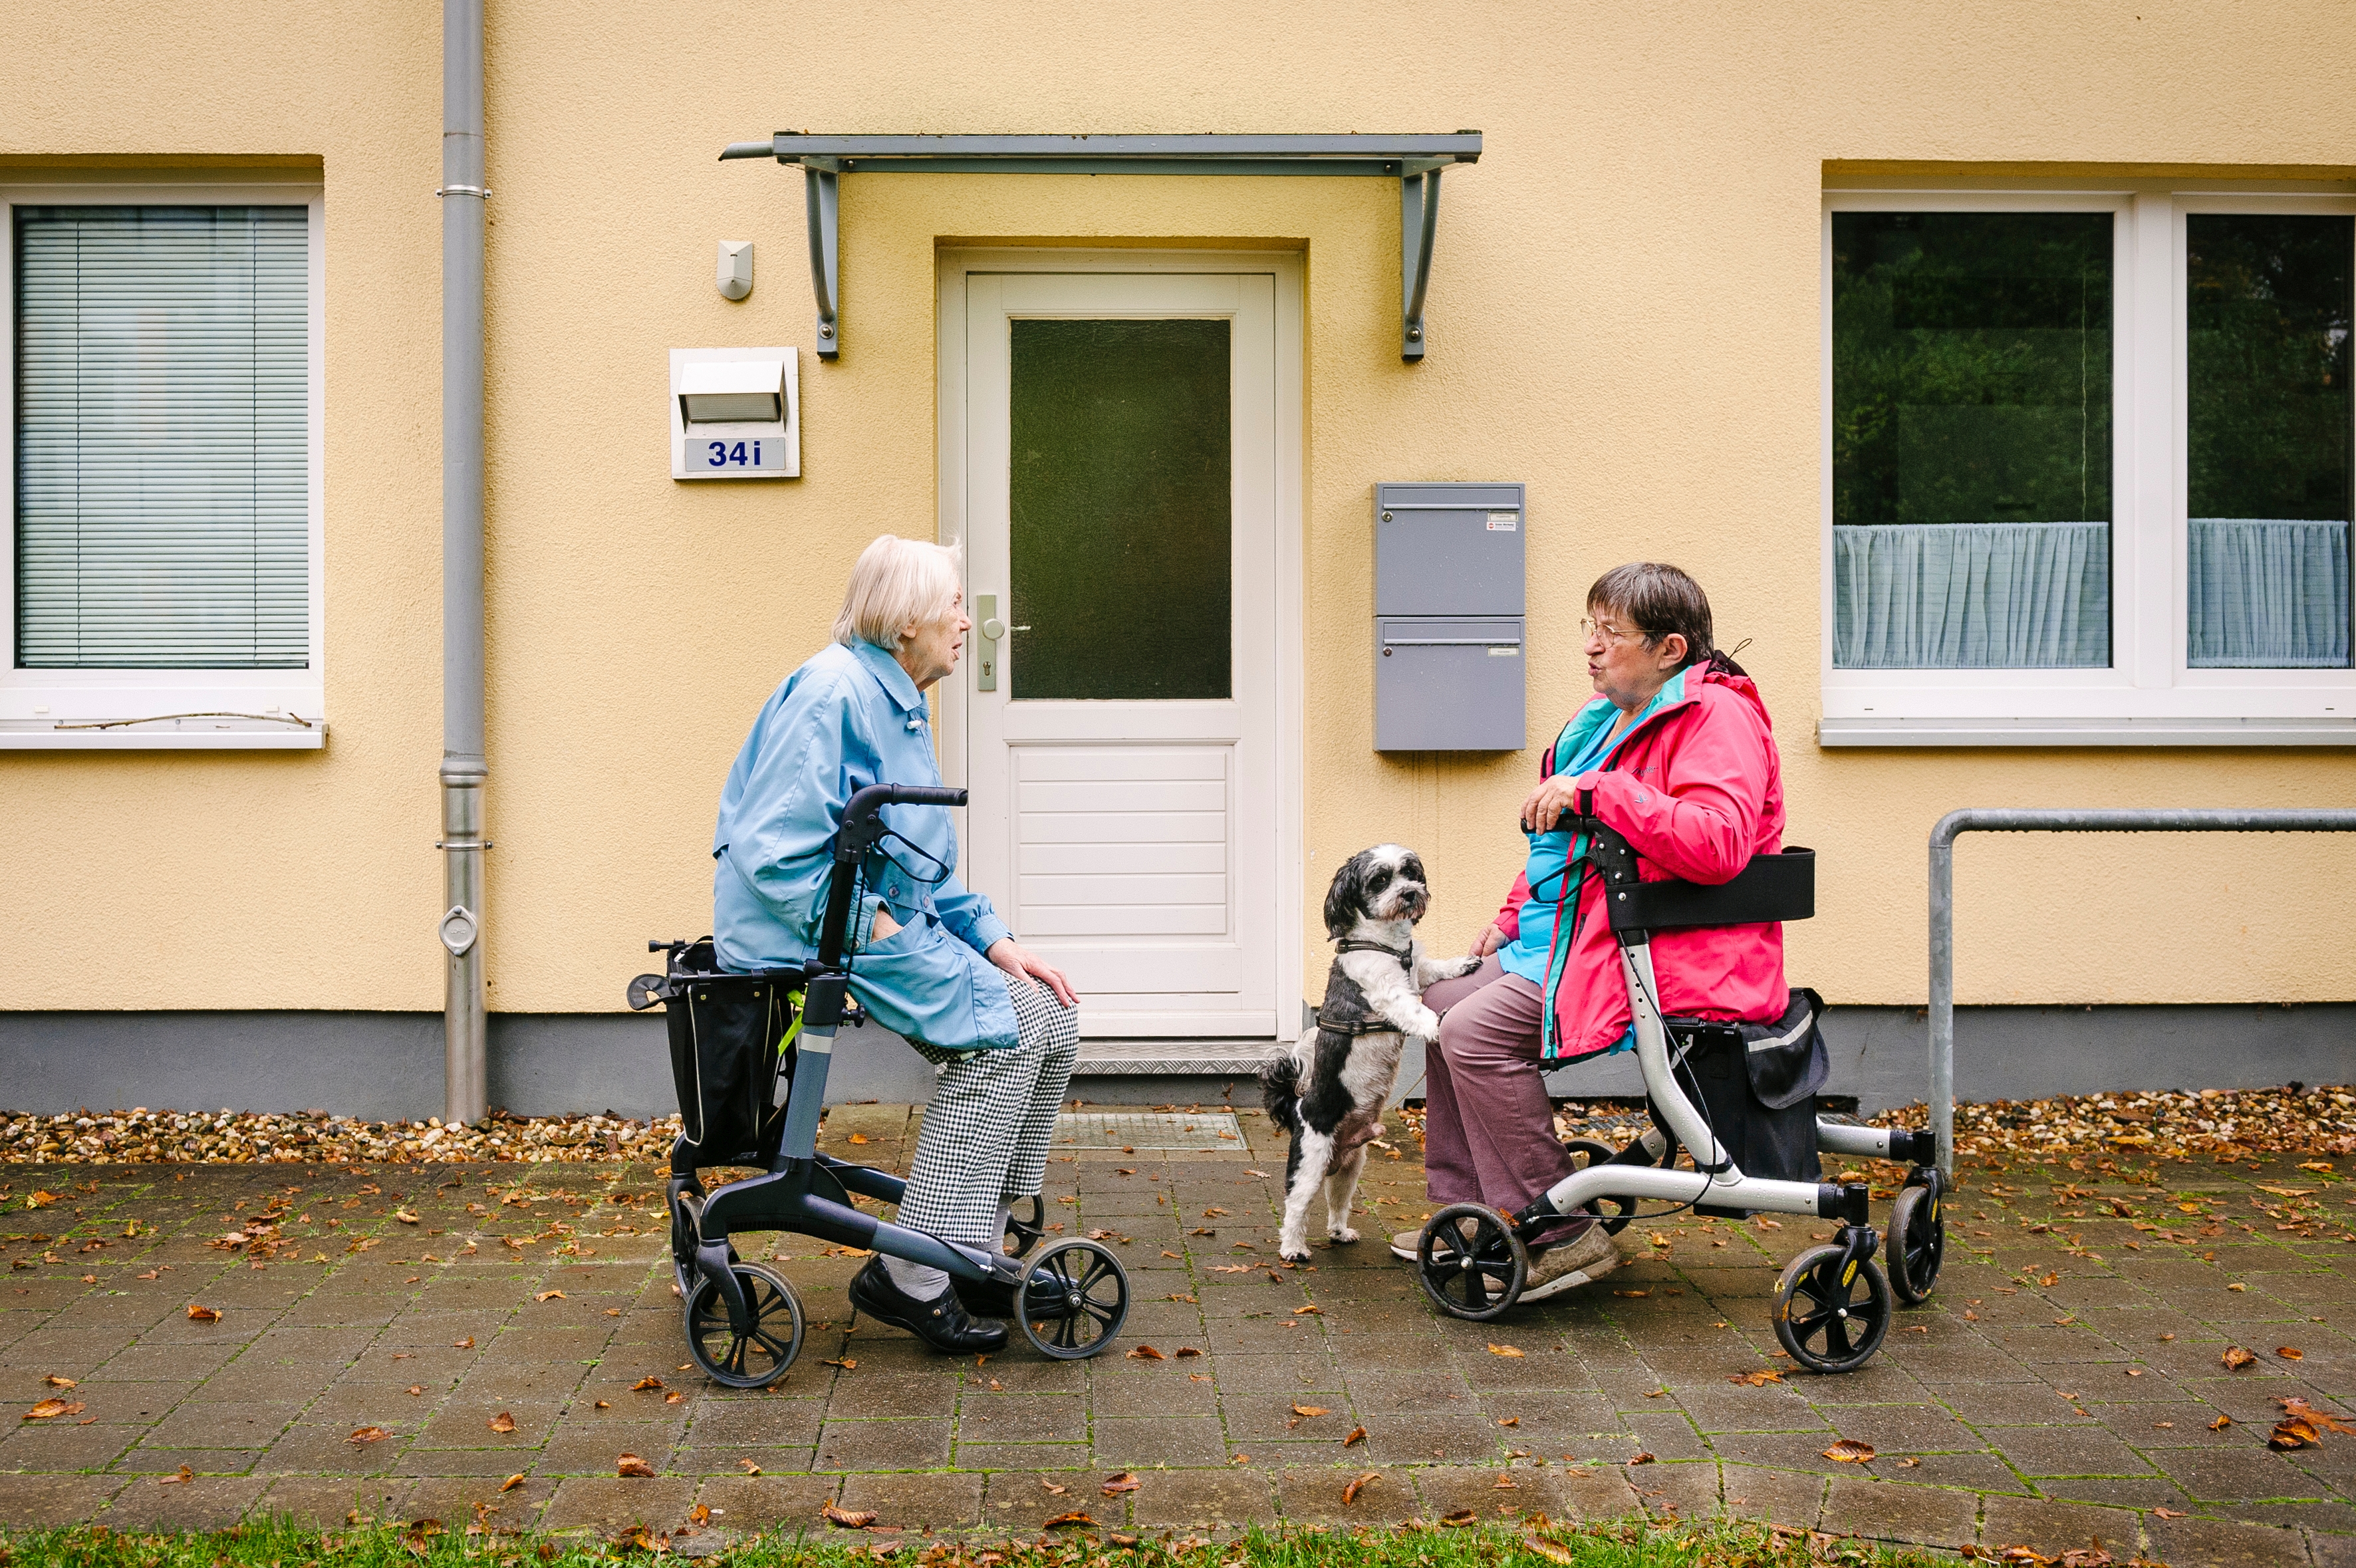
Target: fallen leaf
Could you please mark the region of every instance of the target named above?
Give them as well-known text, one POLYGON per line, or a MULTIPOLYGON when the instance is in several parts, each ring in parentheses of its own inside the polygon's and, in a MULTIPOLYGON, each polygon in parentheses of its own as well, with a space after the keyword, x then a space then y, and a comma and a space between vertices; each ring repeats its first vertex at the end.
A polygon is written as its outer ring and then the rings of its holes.
POLYGON ((1517 1489, 1517 1486, 1508 1474, 1501 1473, 1493 1484, 1493 1489, 1517 1489))
POLYGON ((1262 1178, 1267 1178, 1270 1173, 1248 1167, 1243 1174, 1262 1178))
POLYGON ((1495 1424, 1501 1427, 1518 1427, 1519 1423, 1518 1415, 1497 1419, 1495 1424))
POLYGON ((2233 1424, 2230 1415, 2221 1414, 2216 1420, 2210 1423, 2208 1429, 2213 1431, 2222 1430, 2233 1424))
POLYGON ((1909 1456, 1900 1460, 1899 1463, 1901 1467, 1919 1467, 1922 1460, 1918 1456, 1909 1456))
POLYGON ((1535 1533, 1528 1533, 1522 1538, 1522 1544, 1526 1550, 1555 1563, 1568 1565, 1575 1563, 1576 1560, 1569 1551, 1558 1544, 1535 1533))
POLYGON ((421 1384, 412 1384, 405 1389, 405 1393, 412 1397, 421 1396, 424 1391, 424 1386, 421 1384))
POLYGON ((510 1475, 500 1484, 499 1492, 504 1493, 512 1490, 523 1485, 526 1478, 524 1473, 518 1472, 510 1475))
POLYGON ((2329 1430, 2343 1434, 2356 1434, 2356 1426, 2337 1414, 2314 1409, 2301 1397, 2277 1397, 2276 1402, 2284 1408, 2286 1415, 2305 1420, 2319 1430, 2329 1430))
POLYGON ((1486 1346, 1487 1352, 1493 1355, 1505 1358, 1521 1359, 1525 1353, 1516 1348, 1491 1343, 1486 1346))
POLYGON ((1626 1463, 1631 1466, 1649 1464, 1655 1462, 1655 1455, 1648 1451, 1640 1451, 1630 1458, 1626 1463))
POLYGON ((535 1294, 533 1298, 536 1303, 544 1303, 553 1299, 566 1299, 565 1294, 562 1290, 552 1289, 535 1294))
POLYGON ((412 1226, 419 1225, 421 1221, 418 1216, 403 1208, 395 1210, 392 1216, 398 1222, 412 1226))
POLYGON ((2230 1293, 2246 1293, 2246 1285, 2243 1283, 2235 1282, 2228 1284, 2226 1288, 2230 1293))
POLYGON ((1101 1483, 1102 1494, 1110 1497, 1140 1489, 1142 1485, 1132 1473, 1125 1471, 1101 1483))
POLYGON ((1350 1434, 1345 1436, 1341 1444, 1345 1448, 1366 1440, 1367 1434, 1362 1425, 1354 1427, 1350 1434))
POLYGON ((2278 1450, 2291 1450, 2319 1445, 2319 1435, 2314 1424, 2296 1415, 2287 1415, 2276 1423, 2269 1438, 2269 1446, 2278 1450))
POLYGON ((1250 1463, 1250 1456, 1247 1454, 1238 1453, 1231 1456, 1229 1463, 1232 1466, 1244 1465, 1250 1463))
POLYGON ((453 1343, 453 1348, 463 1349, 470 1349, 476 1348, 476 1340, 471 1335, 453 1343))
POLYGON ((875 1522, 878 1514, 872 1510, 851 1510, 842 1509, 829 1500, 822 1505, 819 1513, 828 1522, 840 1528, 857 1530, 866 1528, 875 1522))
POLYGON ((604 1410, 612 1408, 610 1402, 601 1400, 594 1402, 594 1409, 604 1410))
POLYGON ((1331 1412, 1324 1407, 1295 1403, 1290 1406, 1292 1412, 1296 1416, 1304 1418, 1320 1417, 1331 1412))
POLYGON ((623 1453, 618 1456, 616 1464, 616 1475, 622 1477, 652 1478, 656 1473, 653 1466, 645 1459, 634 1454, 623 1453))
POLYGON ((1323 1307, 1312 1304, 1296 1307, 1293 1311, 1292 1316, 1323 1315, 1323 1307))
POLYGON ((487 1424, 492 1432, 503 1434, 511 1434, 517 1430, 517 1422, 510 1412, 503 1411, 494 1416, 487 1424))
POLYGON ((1876 1451, 1871 1445, 1857 1440, 1841 1439, 1823 1452, 1825 1456, 1837 1462, 1863 1463, 1872 1460, 1876 1455, 1876 1451))
POLYGON ((27 1411, 25 1420, 45 1420, 61 1416, 80 1413, 86 1406, 80 1402, 71 1402, 52 1397, 41 1400, 27 1411))
POLYGON ((384 1439, 391 1435, 388 1430, 377 1425, 366 1425, 356 1429, 348 1435, 348 1442, 361 1444, 371 1444, 384 1439))
POLYGON ((178 1484, 191 1482, 194 1478, 194 1473, 189 1466, 183 1464, 175 1474, 160 1477, 158 1484, 178 1484))
POLYGON ((1181 1359, 1197 1358, 1205 1354, 1200 1348, 1192 1346, 1179 1348, 1173 1353, 1175 1359, 1181 1359))
POLYGON ((699 1528, 707 1525, 712 1516, 712 1510, 708 1505, 698 1504, 690 1510, 688 1518, 691 1525, 699 1528))
POLYGON ((2220 1359, 2227 1368, 2233 1370, 2240 1370, 2254 1363, 2257 1359, 2254 1352, 2237 1346, 2228 1346, 2220 1359))
POLYGON ((855 1370, 858 1363, 855 1358, 845 1357, 838 1359, 830 1359, 822 1360, 821 1364, 834 1366, 845 1371, 855 1370))
POLYGON ((1439 1521, 1441 1526, 1449 1528, 1465 1528, 1472 1526, 1476 1521, 1476 1516, 1471 1509, 1462 1509, 1442 1516, 1439 1521))
POLYGON ((659 1376, 648 1375, 631 1386, 631 1391, 660 1390, 665 1386, 659 1376))
POLYGON ((761 1468, 755 1461, 749 1459, 740 1459, 738 1463, 748 1476, 760 1476, 763 1472, 761 1468))
POLYGON ((1162 1360, 1166 1359, 1161 1351, 1149 1344, 1141 1344, 1127 1353, 1127 1359, 1145 1360, 1162 1360))
POLYGON ((1615 1290, 1612 1294, 1616 1296, 1633 1299, 1644 1299, 1649 1296, 1649 1291, 1642 1289, 1631 1290, 1615 1290))
POLYGON ((2185 1512, 2170 1509, 2165 1507, 2155 1507, 2153 1511, 2156 1517, 2166 1519, 2179 1519, 2190 1516, 2185 1512))
POLYGON ((1053 1495, 1063 1496, 1068 1493, 1068 1487, 1048 1481, 1044 1477, 1040 1478, 1042 1487, 1053 1495))
POLYGON ((1360 1493, 1367 1487, 1376 1483, 1382 1478, 1377 1472, 1366 1472, 1360 1475, 1345 1485, 1342 1494, 1342 1498, 1345 1506, 1353 1505, 1360 1493))
POLYGON ((1762 1387, 1783 1381, 1781 1370, 1771 1369, 1762 1369, 1730 1377, 1730 1382, 1755 1387, 1762 1387))
POLYGON ((212 1322, 219 1321, 221 1316, 220 1311, 211 1307, 190 1303, 187 1309, 187 1316, 189 1320, 203 1322, 212 1322))
POLYGON ((2298 1360, 2303 1359, 2303 1350, 2293 1347, 2278 1347, 2275 1353, 2279 1358, 2291 1360, 2298 1360))
POLYGON ((853 1144, 865 1144, 870 1141, 863 1133, 854 1132, 849 1134, 847 1142, 853 1144))
POLYGON ((1643 1397, 1649 1399, 1655 1399, 1666 1397, 1669 1391, 1665 1385, 1646 1393, 1643 1397))

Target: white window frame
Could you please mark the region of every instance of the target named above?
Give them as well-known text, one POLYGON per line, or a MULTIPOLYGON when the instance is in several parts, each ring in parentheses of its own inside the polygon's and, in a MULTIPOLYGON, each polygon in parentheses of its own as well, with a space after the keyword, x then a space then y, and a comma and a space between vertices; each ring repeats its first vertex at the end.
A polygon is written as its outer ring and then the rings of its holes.
POLYGON ((2186 215, 2190 212, 2356 214, 2356 197, 2345 184, 2241 188, 2229 184, 2126 181, 2074 188, 1858 187, 1827 191, 1824 199, 1821 276, 1821 745, 1825 746, 2356 746, 2356 670, 2190 669, 2188 657, 2186 215), (2107 669, 1837 670, 1834 666, 1832 215, 1847 211, 2108 211, 2114 213, 2112 560, 2112 667, 2107 669))
POLYGON ((0 385, 10 389, 0 419, 6 451, 0 462, 0 509, 11 533, 0 561, 0 750, 316 749, 324 746, 324 259, 323 190, 316 177, 174 180, 145 170, 117 181, 80 174, 73 181, 35 182, 16 178, 0 185, 0 211, 12 246, 17 206, 302 205, 308 209, 308 667, 300 670, 27 669, 16 666, 15 361, 16 311, 14 263, 0 267, 0 385))

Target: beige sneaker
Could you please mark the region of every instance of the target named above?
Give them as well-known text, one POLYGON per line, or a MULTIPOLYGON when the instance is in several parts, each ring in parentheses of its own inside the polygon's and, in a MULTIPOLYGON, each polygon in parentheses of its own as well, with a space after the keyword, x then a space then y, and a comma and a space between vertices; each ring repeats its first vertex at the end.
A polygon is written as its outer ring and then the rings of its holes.
POLYGON ((1622 1260, 1613 1240, 1600 1223, 1591 1225, 1577 1238, 1547 1248, 1533 1258, 1525 1288, 1518 1299, 1523 1302, 1541 1300, 1574 1287, 1599 1280, 1615 1268, 1622 1260))
POLYGON ((1393 1234, 1388 1247, 1393 1256, 1413 1263, 1419 1260, 1420 1240, 1422 1234, 1421 1226, 1393 1234))

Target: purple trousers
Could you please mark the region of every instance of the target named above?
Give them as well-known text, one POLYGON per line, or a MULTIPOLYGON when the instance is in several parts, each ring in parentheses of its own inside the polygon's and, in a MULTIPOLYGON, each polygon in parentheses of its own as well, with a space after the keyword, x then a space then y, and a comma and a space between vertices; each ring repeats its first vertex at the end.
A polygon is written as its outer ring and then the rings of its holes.
POLYGON ((1422 999, 1442 1015, 1439 1041, 1426 1052, 1425 1158, 1429 1197, 1436 1203, 1478 1202, 1511 1213, 1576 1168, 1553 1130, 1552 1112, 1540 1069, 1542 994, 1532 982, 1506 972, 1494 954, 1473 974, 1433 984, 1422 999))

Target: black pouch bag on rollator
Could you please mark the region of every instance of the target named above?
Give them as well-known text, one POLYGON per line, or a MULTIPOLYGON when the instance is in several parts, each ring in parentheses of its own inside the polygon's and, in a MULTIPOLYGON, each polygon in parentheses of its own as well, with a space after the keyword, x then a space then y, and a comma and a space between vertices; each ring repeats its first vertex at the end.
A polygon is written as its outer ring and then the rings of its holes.
MULTIPOLYGON (((1683 1054, 1677 1069, 1725 1151, 1746 1175, 1777 1180, 1815 1182, 1821 1179, 1815 1098, 1829 1076, 1829 1055, 1820 1027, 1826 1004, 1813 989, 1794 988, 1783 1016, 1772 1024, 1727 1023, 1673 1017, 1664 1019, 1674 1050, 1683 1054)), ((1740 1218, 1751 1211, 1698 1204, 1697 1213, 1740 1218)))

